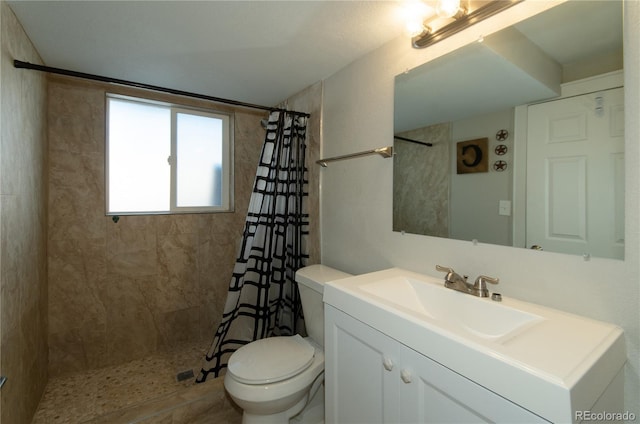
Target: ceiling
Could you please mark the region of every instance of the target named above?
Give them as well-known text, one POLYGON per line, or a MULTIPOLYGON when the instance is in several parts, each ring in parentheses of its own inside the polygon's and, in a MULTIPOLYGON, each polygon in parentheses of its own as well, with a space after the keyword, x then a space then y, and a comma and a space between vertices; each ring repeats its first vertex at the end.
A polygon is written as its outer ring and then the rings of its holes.
MULTIPOLYGON (((59 68, 268 106, 274 106, 310 85, 331 75, 363 55, 402 35, 401 0, 342 1, 320 0, 273 1, 269 0, 236 1, 145 0, 9 0, 9 3, 46 65, 59 68)), ((434 105, 408 108, 438 122, 475 113, 467 108, 480 107, 486 111, 493 101, 494 109, 535 97, 546 98, 550 96, 549 88, 512 64, 500 68, 496 66, 496 54, 475 44, 424 66, 422 87, 438 87, 442 94, 425 93, 408 85, 406 90, 421 101, 435 99, 434 105), (476 49, 476 59, 466 58, 464 66, 438 65, 456 55, 462 65, 464 49, 476 49), (469 79, 469 70, 492 69, 490 80, 479 81, 477 72, 469 79), (512 87, 486 92, 487 87, 498 87, 501 82, 510 82, 512 87), (531 94, 520 91, 514 87, 528 87, 531 94), (434 71, 434 63, 441 71, 434 71)), ((514 26, 559 65, 574 62, 597 52, 621 48, 621 2, 573 0, 514 26)), ((414 70, 406 77, 416 79, 414 70)), ((507 63, 509 58, 499 57, 507 63)))
POLYGON ((401 35, 403 26, 398 13, 399 1, 219 1, 147 0, 115 1, 9 0, 9 4, 47 66, 87 73, 268 106, 274 106, 313 83, 326 78, 364 54, 401 35))

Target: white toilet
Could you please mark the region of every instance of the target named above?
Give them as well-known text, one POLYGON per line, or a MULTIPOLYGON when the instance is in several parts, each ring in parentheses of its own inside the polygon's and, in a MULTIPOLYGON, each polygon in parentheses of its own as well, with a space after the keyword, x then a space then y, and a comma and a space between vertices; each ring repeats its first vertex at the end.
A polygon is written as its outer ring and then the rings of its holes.
POLYGON ((243 423, 288 423, 295 415, 297 422, 323 422, 324 340, 324 313, 322 300, 324 287, 324 283, 351 276, 346 273, 321 265, 314 265, 299 269, 295 278, 299 287, 306 327, 309 337, 303 338, 299 335, 268 338, 252 342, 242 347, 231 355, 224 379, 225 387, 230 396, 243 410, 243 423))

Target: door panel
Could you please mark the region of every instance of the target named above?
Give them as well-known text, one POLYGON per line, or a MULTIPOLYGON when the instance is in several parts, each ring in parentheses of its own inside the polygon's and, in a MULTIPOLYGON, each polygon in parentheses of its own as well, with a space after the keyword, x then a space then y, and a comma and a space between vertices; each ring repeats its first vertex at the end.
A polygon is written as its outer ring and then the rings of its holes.
POLYGON ((394 352, 397 348, 392 340, 381 333, 354 319, 346 319, 345 315, 326 305, 325 310, 325 363, 335 365, 325 368, 325 400, 326 422, 331 423, 372 424, 397 422, 398 373, 397 369, 398 359, 394 352))
POLYGON ((545 187, 548 206, 548 235, 558 240, 570 240, 586 242, 587 237, 586 220, 587 216, 586 173, 587 158, 583 156, 565 157, 548 158, 546 162, 547 187, 545 187))
POLYGON ((526 232, 527 246, 537 245, 549 251, 622 259, 624 254, 624 123, 623 88, 618 88, 529 106, 528 111, 527 152, 527 225, 526 232))

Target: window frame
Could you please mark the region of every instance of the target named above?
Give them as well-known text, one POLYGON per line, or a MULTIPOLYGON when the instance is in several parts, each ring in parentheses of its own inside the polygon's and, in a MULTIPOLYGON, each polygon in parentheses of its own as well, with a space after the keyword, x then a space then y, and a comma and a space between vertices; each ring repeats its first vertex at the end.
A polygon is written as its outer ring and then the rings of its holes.
POLYGON ((162 215, 204 213, 217 213, 234 212, 235 203, 234 192, 234 113, 217 110, 138 97, 113 93, 106 93, 105 101, 105 214, 109 216, 162 215), (110 103, 111 99, 165 108, 170 111, 170 155, 167 159, 170 167, 169 210, 163 211, 109 211, 109 205, 110 188, 109 183, 110 160, 109 147, 109 131, 110 103), (177 206, 177 117, 179 113, 220 119, 222 123, 222 190, 221 197, 222 201, 220 206, 177 206))

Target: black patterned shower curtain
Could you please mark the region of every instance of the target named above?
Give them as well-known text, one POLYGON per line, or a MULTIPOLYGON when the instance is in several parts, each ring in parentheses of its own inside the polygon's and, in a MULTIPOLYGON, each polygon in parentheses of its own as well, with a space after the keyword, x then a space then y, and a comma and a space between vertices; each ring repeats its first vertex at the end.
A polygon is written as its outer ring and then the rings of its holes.
POLYGON ((217 377, 226 366, 230 355, 241 346, 255 340, 273 336, 292 335, 305 330, 298 289, 294 281, 295 272, 306 264, 308 257, 306 242, 308 234, 309 218, 306 206, 308 191, 308 172, 305 164, 307 115, 295 112, 274 111, 270 114, 264 143, 247 214, 242 243, 235 265, 229 288, 222 320, 216 332, 196 382, 204 382, 210 374, 217 377))

